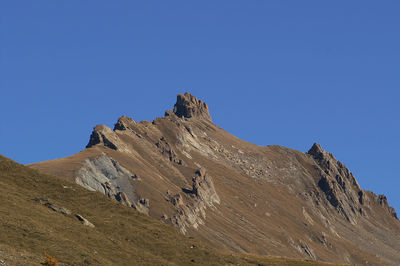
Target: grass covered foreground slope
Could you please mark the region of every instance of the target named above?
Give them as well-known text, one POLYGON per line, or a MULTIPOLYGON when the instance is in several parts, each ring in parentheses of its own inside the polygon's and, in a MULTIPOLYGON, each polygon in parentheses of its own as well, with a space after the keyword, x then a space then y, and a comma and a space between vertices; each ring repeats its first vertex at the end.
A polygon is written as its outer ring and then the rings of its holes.
POLYGON ((45 261, 45 253, 49 254, 58 260, 61 265, 134 265, 141 264, 166 265, 170 264, 185 265, 195 264, 244 265, 258 264, 265 265, 322 265, 322 263, 311 261, 230 253, 224 253, 209 247, 192 238, 185 237, 170 225, 166 225, 131 208, 126 207, 98 192, 89 191, 79 186, 49 175, 44 174, 14 162, 0 155, 0 264, 5 265, 38 265, 45 261), (87 219, 87 224, 77 218, 87 219))

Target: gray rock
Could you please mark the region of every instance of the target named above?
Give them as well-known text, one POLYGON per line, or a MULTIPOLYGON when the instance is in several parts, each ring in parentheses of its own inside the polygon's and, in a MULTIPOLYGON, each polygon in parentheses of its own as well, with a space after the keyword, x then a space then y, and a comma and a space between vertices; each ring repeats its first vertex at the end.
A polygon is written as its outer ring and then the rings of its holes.
POLYGON ((44 206, 45 206, 54 211, 57 212, 61 213, 65 215, 71 215, 72 213, 71 211, 67 209, 56 205, 50 202, 49 199, 45 198, 34 198, 34 202, 35 201, 44 206))
POLYGON ((82 216, 78 214, 75 214, 76 218, 80 221, 81 221, 83 225, 93 228, 95 227, 94 225, 85 218, 82 216))
POLYGON ((170 161, 180 165, 184 164, 182 163, 184 162, 180 159, 179 159, 176 153, 171 146, 164 137, 161 137, 157 143, 155 144, 157 147, 159 151, 163 156, 167 157, 170 161))
POLYGON ((196 229, 203 224, 206 217, 205 211, 208 207, 215 208, 215 203, 220 204, 220 199, 215 190, 211 177, 207 175, 206 170, 202 168, 195 172, 195 177, 192 178, 192 189, 187 189, 183 188, 182 190, 185 194, 186 200, 184 201, 183 196, 179 193, 173 196, 167 191, 167 200, 172 203, 176 210, 176 214, 170 218, 171 223, 178 227, 180 231, 184 234, 186 233, 189 227, 196 229))
POLYGON ((134 189, 130 182, 133 174, 125 168, 121 166, 118 162, 103 153, 102 155, 94 158, 90 158, 85 161, 81 169, 77 173, 75 180, 76 183, 92 191, 98 191, 106 195, 111 198, 121 199, 121 193, 118 197, 117 195, 122 192, 124 193, 123 200, 124 203, 133 202, 134 198, 134 189))
POLYGON ((124 192, 118 192, 115 196, 116 200, 120 202, 122 204, 126 206, 131 207, 132 205, 130 201, 124 192))

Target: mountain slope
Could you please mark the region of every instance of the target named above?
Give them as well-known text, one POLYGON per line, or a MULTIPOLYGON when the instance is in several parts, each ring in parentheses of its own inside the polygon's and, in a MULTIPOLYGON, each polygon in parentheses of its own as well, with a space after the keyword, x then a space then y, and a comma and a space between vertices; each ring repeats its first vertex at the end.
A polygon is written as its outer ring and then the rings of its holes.
POLYGON ((223 253, 209 247, 194 239, 179 234, 175 228, 163 224, 130 208, 125 207, 97 192, 91 192, 77 185, 59 179, 55 177, 45 175, 0 156, 0 265, 37 265, 44 261, 44 252, 48 253, 56 258, 63 265, 130 265, 147 264, 158 265, 177 264, 181 265, 200 264, 213 265, 220 264, 254 264, 275 265, 279 264, 294 265, 322 265, 320 263, 290 259, 223 253), (77 214, 88 221, 87 226, 77 218, 77 214))
POLYGON ((218 248, 235 251, 314 259, 343 263, 400 264, 400 225, 395 212, 388 204, 386 197, 362 190, 349 170, 340 162, 315 143, 307 154, 280 146, 258 146, 239 139, 213 124, 207 105, 190 94, 178 95, 174 109, 166 112, 164 118, 158 118, 152 122, 144 121, 138 123, 127 117, 121 117, 112 129, 103 125, 95 126, 86 149, 70 157, 31 165, 30 167, 73 181, 91 190, 97 190, 161 221, 174 225, 183 233, 200 239, 218 248))

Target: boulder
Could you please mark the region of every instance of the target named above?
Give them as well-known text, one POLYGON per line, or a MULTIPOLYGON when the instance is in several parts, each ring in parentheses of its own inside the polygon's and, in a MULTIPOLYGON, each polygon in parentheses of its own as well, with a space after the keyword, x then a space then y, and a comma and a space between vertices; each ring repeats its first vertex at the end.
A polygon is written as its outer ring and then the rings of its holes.
POLYGON ((80 221, 81 221, 83 225, 93 228, 95 227, 94 225, 85 218, 82 216, 78 214, 75 214, 76 218, 80 221))

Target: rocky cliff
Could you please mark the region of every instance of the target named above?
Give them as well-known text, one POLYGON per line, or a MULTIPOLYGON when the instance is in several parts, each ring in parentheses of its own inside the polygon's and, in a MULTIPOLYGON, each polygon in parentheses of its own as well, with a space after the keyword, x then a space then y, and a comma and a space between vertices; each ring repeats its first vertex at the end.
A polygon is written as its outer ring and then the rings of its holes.
POLYGON ((89 189, 95 190, 166 223, 174 225, 183 233, 200 239, 216 247, 235 251, 314 259, 340 263, 393 265, 400 264, 400 225, 395 210, 389 206, 386 197, 362 189, 351 172, 318 144, 314 144, 309 151, 305 153, 279 146, 258 146, 239 139, 213 124, 207 104, 188 93, 178 96, 173 109, 165 112, 165 117, 150 121, 137 122, 125 116, 118 119, 113 130, 106 126, 95 126, 86 149, 79 153, 67 158, 35 164, 31 167, 74 181, 89 189))

